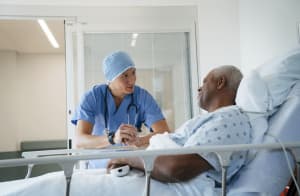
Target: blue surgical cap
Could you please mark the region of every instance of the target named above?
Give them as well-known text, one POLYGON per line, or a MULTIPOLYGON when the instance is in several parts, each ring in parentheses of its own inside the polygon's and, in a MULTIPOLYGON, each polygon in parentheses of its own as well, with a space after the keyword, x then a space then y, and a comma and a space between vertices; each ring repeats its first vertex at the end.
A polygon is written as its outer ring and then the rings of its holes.
POLYGON ((109 82, 113 81, 115 79, 123 73, 130 68, 135 67, 135 65, 134 63, 128 54, 122 51, 118 51, 114 52, 105 57, 103 61, 103 70, 106 80, 109 82))

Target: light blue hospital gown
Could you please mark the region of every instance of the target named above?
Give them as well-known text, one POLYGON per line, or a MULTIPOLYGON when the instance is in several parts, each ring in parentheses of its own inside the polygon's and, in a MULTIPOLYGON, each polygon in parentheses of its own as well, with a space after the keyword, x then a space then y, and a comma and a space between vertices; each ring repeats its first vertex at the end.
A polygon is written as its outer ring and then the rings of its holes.
MULTIPOLYGON (((245 144, 251 142, 251 127, 247 116, 243 113, 240 110, 237 106, 227 106, 219 109, 213 112, 198 116, 188 121, 184 124, 172 134, 170 134, 170 138, 178 144, 185 147, 192 146, 215 145, 238 144, 245 144)), ((181 183, 175 184, 175 189, 177 188, 179 195, 201 195, 199 188, 201 189, 201 185, 199 185, 204 178, 209 182, 209 180, 220 183, 222 175, 221 172, 221 168, 217 156, 213 153, 200 153, 199 155, 206 159, 214 169, 206 172, 193 179, 187 183, 181 183)), ((237 151, 232 154, 230 160, 231 160, 227 171, 227 179, 229 179, 245 164, 247 157, 247 151, 237 151)), ((203 185, 207 187, 207 184, 203 185)))

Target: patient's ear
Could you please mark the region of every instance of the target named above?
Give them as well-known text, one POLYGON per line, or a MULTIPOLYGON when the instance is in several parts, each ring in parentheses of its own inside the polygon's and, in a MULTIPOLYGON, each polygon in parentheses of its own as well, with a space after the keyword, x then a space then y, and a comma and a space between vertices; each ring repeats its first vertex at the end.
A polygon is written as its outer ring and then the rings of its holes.
POLYGON ((220 76, 217 81, 217 89, 219 90, 225 87, 227 82, 226 79, 226 77, 224 76, 220 76))

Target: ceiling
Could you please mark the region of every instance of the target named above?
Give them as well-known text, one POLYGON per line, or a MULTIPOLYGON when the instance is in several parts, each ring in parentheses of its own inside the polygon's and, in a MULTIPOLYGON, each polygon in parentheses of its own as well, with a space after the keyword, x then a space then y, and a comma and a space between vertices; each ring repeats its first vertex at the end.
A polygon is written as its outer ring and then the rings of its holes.
POLYGON ((43 53, 52 54, 60 54, 65 53, 64 25, 64 20, 45 20, 57 41, 60 47, 56 49, 52 47, 46 36, 38 24, 37 20, 0 20, 0 50, 9 51, 15 51, 19 53, 34 54, 38 53, 39 54, 45 54, 43 53))

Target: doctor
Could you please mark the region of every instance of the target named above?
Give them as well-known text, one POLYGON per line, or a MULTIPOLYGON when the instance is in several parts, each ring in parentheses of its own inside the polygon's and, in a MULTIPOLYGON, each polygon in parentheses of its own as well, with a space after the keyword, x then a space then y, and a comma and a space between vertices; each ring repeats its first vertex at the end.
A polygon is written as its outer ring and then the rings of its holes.
MULTIPOLYGON (((120 51, 116 51, 104 58, 103 63, 103 70, 107 83, 95 86, 84 95, 72 119, 72 123, 76 126, 76 135, 75 133, 76 145, 79 148, 102 148, 116 144, 124 144, 139 147, 148 145, 150 137, 155 134, 164 132, 169 130, 167 123, 159 107, 151 95, 144 89, 136 85, 136 71, 135 64, 127 53, 120 51), (141 129, 142 124, 149 128, 152 132, 146 136, 138 137, 136 132, 141 129)), ((108 161, 98 160, 88 166, 92 168, 105 167, 108 161)))

